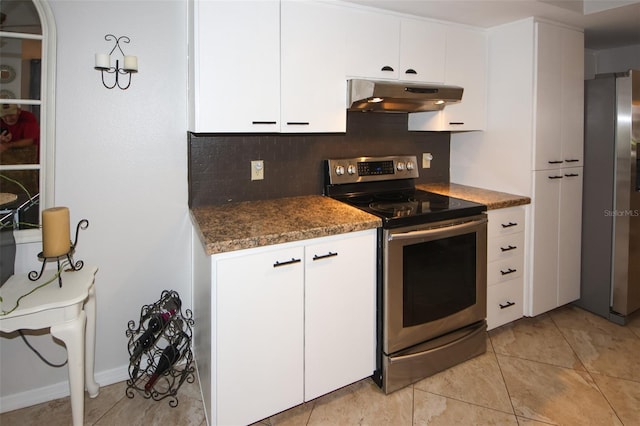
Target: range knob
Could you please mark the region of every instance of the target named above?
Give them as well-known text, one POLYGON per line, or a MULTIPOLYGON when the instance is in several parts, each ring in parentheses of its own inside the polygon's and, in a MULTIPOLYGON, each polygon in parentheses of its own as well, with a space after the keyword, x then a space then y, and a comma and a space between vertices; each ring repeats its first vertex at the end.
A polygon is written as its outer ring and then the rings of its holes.
POLYGON ((335 167, 335 174, 339 176, 340 176, 344 175, 345 171, 344 166, 339 165, 335 167))
POLYGON ((396 167, 398 171, 404 171, 405 169, 405 163, 403 162, 398 162, 396 167))
POLYGON ((415 168, 415 164, 411 161, 407 161, 406 165, 406 169, 409 171, 414 170, 415 168))
POLYGON ((350 175, 352 175, 356 174, 357 170, 356 166, 352 164, 349 164, 347 169, 347 173, 350 175))

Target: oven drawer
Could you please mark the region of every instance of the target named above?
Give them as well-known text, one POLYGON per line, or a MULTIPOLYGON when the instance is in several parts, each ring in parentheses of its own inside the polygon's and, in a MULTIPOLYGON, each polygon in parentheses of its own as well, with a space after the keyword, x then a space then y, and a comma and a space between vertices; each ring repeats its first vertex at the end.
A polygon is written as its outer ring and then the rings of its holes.
POLYGON ((495 261, 488 264, 487 273, 487 285, 490 286, 503 282, 522 277, 524 261, 523 253, 521 253, 508 259, 495 261))
POLYGON ((520 206, 494 210, 490 210, 488 213, 489 222, 488 223, 488 237, 490 240, 504 235, 518 233, 524 231, 525 217, 525 212, 524 207, 520 206))
POLYGON ((524 251, 524 233, 517 233, 494 238, 488 238, 488 248, 487 256, 488 262, 499 260, 508 259, 522 255, 524 251))
POLYGON ((523 316, 523 283, 522 279, 514 279, 489 287, 487 297, 487 325, 489 330, 500 326, 520 318, 523 316))

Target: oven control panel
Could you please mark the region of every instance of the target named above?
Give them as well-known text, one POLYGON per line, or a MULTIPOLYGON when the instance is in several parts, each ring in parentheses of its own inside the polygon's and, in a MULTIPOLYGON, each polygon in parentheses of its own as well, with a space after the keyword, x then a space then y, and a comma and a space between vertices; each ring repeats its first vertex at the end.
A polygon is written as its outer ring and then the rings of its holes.
POLYGON ((416 156, 386 156, 384 157, 361 157, 342 159, 332 159, 326 160, 326 169, 327 175, 331 184, 339 184, 365 182, 415 178, 419 177, 416 156))

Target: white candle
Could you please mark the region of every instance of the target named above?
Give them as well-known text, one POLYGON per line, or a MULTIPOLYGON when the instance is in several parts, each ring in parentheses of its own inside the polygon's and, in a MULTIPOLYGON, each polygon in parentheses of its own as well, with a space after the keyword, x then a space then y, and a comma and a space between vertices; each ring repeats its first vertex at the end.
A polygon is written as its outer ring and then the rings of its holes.
POLYGON ((102 69, 107 69, 111 67, 110 60, 110 55, 106 54, 95 54, 95 69, 101 70, 102 69))
POLYGON ((53 207, 42 211, 42 235, 43 253, 44 257, 55 257, 67 254, 70 250, 70 224, 69 209, 66 207, 53 207))
POLYGON ((127 55, 125 56, 124 57, 124 66, 123 68, 125 71, 136 72, 138 71, 138 64, 137 57, 135 56, 131 56, 127 55))

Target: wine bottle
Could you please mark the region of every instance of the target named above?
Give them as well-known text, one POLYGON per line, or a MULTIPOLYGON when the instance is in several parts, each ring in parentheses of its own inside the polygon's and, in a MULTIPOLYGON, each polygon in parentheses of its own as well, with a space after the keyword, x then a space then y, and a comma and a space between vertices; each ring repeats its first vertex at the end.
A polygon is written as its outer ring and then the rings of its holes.
POLYGON ((145 386, 145 390, 148 391, 153 387, 159 377, 163 374, 177 362, 180 357, 181 352, 179 348, 182 338, 183 332, 176 337, 173 343, 166 347, 161 354, 156 369, 145 386))
POLYGON ((141 336, 141 337, 136 340, 135 345, 130 358, 130 362, 135 362, 137 358, 139 358, 142 353, 146 350, 151 347, 155 340, 155 336, 153 332, 148 328, 141 336))
POLYGON ((172 296, 165 301, 163 305, 163 309, 170 312, 172 311, 174 312, 180 309, 181 307, 181 303, 182 303, 180 298, 177 294, 173 296, 172 296))
POLYGON ((148 329, 152 331, 154 334, 161 330, 168 321, 170 317, 169 313, 161 313, 159 314, 155 314, 149 319, 148 324, 148 329))

